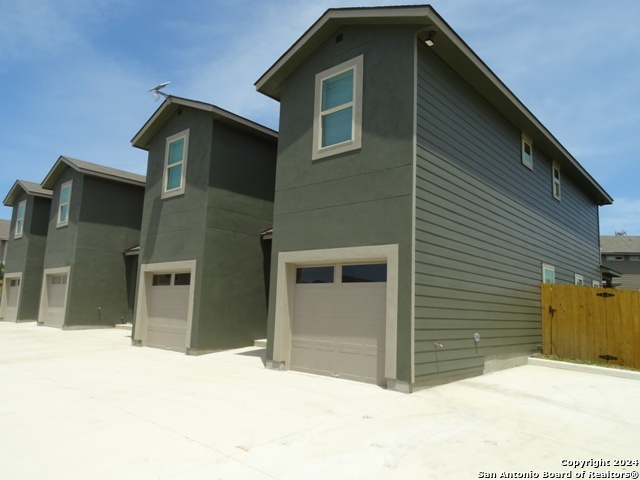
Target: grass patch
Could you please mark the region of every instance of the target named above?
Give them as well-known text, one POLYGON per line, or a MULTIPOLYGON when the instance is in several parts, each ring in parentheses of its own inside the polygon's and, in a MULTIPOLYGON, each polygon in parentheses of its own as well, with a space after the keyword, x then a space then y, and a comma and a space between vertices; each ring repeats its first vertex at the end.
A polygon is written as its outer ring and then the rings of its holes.
POLYGON ((563 357, 551 354, 552 355, 541 354, 536 357, 539 358, 554 361, 558 361, 572 363, 577 364, 586 365, 609 368, 615 369, 622 370, 634 371, 639 372, 640 370, 631 367, 609 363, 603 361, 599 361, 585 360, 563 357))

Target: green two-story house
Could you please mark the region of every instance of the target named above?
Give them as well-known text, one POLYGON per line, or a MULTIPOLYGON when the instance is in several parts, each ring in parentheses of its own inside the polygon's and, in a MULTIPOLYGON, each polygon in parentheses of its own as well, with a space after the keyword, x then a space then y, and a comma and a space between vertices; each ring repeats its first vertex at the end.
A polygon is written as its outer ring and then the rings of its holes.
POLYGON ((132 140, 133 146, 148 151, 147 177, 139 253, 140 262, 133 344, 173 350, 193 355, 248 345, 266 336, 268 272, 271 241, 261 240, 260 234, 272 224, 277 135, 274 131, 211 104, 169 95, 132 140))
POLYGON ((13 208, 8 240, 2 300, 0 306, 0 317, 7 321, 37 321, 48 226, 48 221, 51 204, 52 191, 42 188, 40 184, 21 180, 17 180, 5 198, 3 204, 13 208))
POLYGON ((613 202, 607 193, 430 6, 330 9, 256 82, 257 90, 281 103, 273 230, 273 245, 267 359, 270 368, 291 369, 373 383, 402 391, 478 374, 521 362, 541 344, 540 285, 542 281, 572 283, 577 273, 589 284, 600 277, 598 207, 613 202))

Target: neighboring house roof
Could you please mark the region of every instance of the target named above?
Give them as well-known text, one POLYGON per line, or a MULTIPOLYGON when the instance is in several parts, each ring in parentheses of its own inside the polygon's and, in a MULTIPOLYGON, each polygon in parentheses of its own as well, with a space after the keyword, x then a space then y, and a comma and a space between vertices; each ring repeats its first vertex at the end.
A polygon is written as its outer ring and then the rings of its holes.
POLYGON ((633 236, 620 235, 616 236, 600 236, 601 249, 601 253, 606 254, 640 254, 640 236, 633 236))
POLYGON ((132 173, 109 167, 71 158, 70 157, 60 156, 56 163, 42 182, 42 187, 51 189, 66 168, 71 168, 79 172, 90 176, 104 178, 109 180, 141 186, 145 186, 145 176, 132 173))
POLYGON ((0 241, 5 241, 9 239, 11 222, 8 220, 0 219, 0 241))
POLYGON ((29 195, 47 198, 52 198, 52 191, 44 188, 39 184, 22 180, 17 180, 14 184, 2 203, 6 206, 13 206, 15 201, 21 190, 26 192, 29 195))
POLYGON ((436 32, 434 38, 435 46, 431 49, 448 64, 518 128, 532 137, 534 145, 538 145, 553 158, 574 181, 588 192, 599 205, 611 204, 613 200, 608 194, 561 144, 454 31, 431 6, 427 5, 413 6, 349 8, 330 9, 305 32, 269 69, 255 84, 258 91, 279 101, 284 80, 319 46, 338 28, 345 25, 382 24, 392 24, 421 25, 425 28, 416 33, 419 39, 425 40, 431 32, 436 32))
POLYGON ((144 125, 131 141, 133 146, 141 149, 148 150, 148 146, 150 141, 171 116, 182 106, 190 107, 212 113, 216 119, 263 137, 269 140, 277 141, 278 133, 273 130, 245 118, 237 115, 211 104, 179 97, 171 96, 167 96, 162 104, 144 125))

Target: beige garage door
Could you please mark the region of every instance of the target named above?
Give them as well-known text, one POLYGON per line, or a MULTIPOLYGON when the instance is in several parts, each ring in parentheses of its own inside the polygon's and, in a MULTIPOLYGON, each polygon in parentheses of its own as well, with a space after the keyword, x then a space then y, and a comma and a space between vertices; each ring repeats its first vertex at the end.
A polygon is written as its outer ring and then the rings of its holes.
POLYGON ((4 316, 6 321, 15 321, 17 318, 17 312, 18 300, 20 291, 21 279, 19 278, 6 278, 4 284, 6 299, 6 304, 4 316))
POLYGON ((45 316, 43 323, 48 326, 61 327, 64 325, 65 310, 66 304, 66 297, 68 278, 68 274, 59 274, 55 275, 46 275, 47 301, 45 316))
POLYGON ((384 366, 386 311, 386 264, 360 264, 297 268, 294 296, 291 359, 291 369, 376 384, 385 385, 384 366))
POLYGON ((147 303, 148 315, 148 320, 145 345, 147 346, 185 352, 186 348, 186 339, 191 273, 168 273, 164 274, 153 274, 151 286, 147 293, 148 297, 147 303))

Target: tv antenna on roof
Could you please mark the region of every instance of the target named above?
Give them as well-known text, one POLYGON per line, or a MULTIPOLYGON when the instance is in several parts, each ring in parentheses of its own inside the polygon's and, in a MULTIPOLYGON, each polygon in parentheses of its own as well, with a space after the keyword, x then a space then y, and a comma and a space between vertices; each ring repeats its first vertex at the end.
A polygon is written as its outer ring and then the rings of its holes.
POLYGON ((155 101, 157 101, 160 96, 167 98, 168 96, 167 94, 161 91, 164 88, 169 84, 172 83, 168 81, 160 84, 156 86, 149 90, 149 92, 153 92, 153 96, 155 101))

